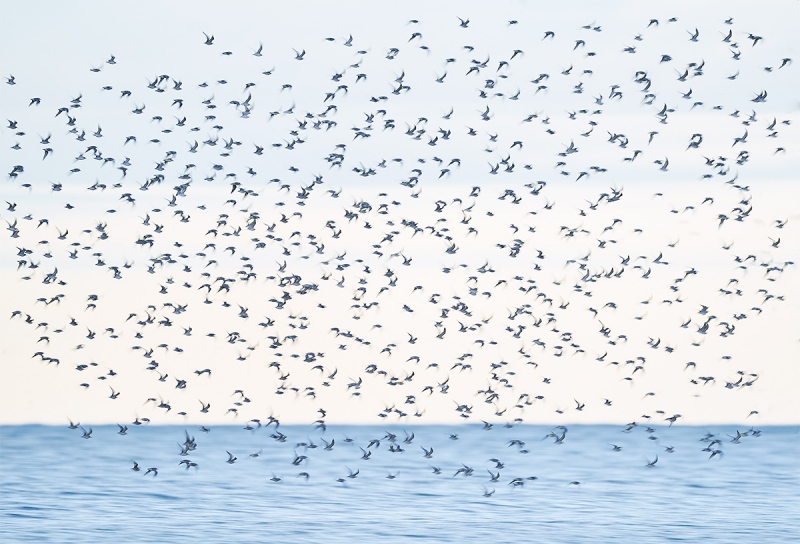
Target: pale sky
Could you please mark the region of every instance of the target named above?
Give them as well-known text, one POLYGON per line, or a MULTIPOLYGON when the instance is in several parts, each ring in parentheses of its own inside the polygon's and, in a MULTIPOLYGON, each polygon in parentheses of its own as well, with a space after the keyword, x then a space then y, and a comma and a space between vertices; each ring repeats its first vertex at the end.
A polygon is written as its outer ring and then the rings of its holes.
POLYGON ((506 422, 661 423, 678 413, 680 423, 797 424, 800 227, 797 68, 800 59, 792 26, 800 14, 797 2, 778 2, 761 11, 744 2, 647 6, 637 2, 571 2, 550 10, 535 2, 395 4, 307 2, 274 7, 259 3, 83 3, 81 11, 59 2, 1 3, 0 73, 13 84, 0 83, 0 166, 7 177, 3 184, 0 320, 0 423, 130 422, 138 417, 161 423, 240 423, 274 416, 285 422, 372 423, 506 422))

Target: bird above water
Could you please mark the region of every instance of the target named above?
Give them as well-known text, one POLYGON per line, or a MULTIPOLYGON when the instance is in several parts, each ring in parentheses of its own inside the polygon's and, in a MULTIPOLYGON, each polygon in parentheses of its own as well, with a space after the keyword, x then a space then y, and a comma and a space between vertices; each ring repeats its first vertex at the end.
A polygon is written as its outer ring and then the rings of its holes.
MULTIPOLYGON (((760 413, 742 393, 761 389, 760 368, 737 355, 745 374, 736 375, 725 358, 788 307, 793 266, 786 257, 796 239, 790 208, 771 208, 764 187, 750 182, 760 170, 788 171, 794 116, 781 105, 781 76, 796 68, 779 33, 756 35, 728 22, 682 18, 670 36, 667 19, 616 22, 614 29, 642 39, 633 52, 601 42, 609 24, 546 28, 530 18, 460 17, 448 11, 441 27, 442 36, 470 36, 469 44, 431 41, 430 22, 420 15, 411 34, 404 21, 385 21, 403 30, 400 42, 359 34, 357 21, 330 40, 308 28, 298 32, 294 49, 277 39, 242 31, 246 47, 195 28, 186 45, 204 66, 145 70, 122 54, 84 60, 72 83, 76 94, 45 93, 15 68, 5 91, 8 205, 3 253, 16 262, 9 270, 15 312, 7 324, 25 358, 69 397, 65 410, 86 424, 101 416, 120 422, 135 410, 157 423, 235 424, 260 437, 265 405, 324 434, 348 419, 399 425, 440 420, 482 424, 488 438, 520 422, 651 421, 678 425, 687 400, 711 408, 710 391, 752 416, 760 413), (706 55, 717 30, 739 59, 706 55), (522 30, 543 34, 541 58, 515 32, 522 30), (479 28, 508 37, 502 45, 480 37, 479 28), (748 36, 751 48, 732 47, 736 36, 748 36), (768 60, 757 55, 774 43, 776 55, 768 60), (740 69, 750 80, 727 78, 740 69), (700 253, 685 248, 690 238, 700 253)), ((408 454, 413 432, 353 451, 356 462, 408 454)), ((315 455, 344 451, 349 443, 313 439, 288 458, 313 472, 315 455)), ((444 458, 445 447, 425 441, 416 458, 444 458)), ((568 447, 566 426, 549 434, 556 446, 568 447)), ((288 434, 275 419, 271 439, 283 445, 288 434)), ((464 459, 461 475, 485 468, 464 459)), ((463 433, 452 432, 448 446, 459 450, 463 433)), ((517 437, 513 454, 534 450, 517 437)), ((128 441, 142 428, 118 426, 128 441)), ((238 464, 264 461, 252 454, 238 464)))

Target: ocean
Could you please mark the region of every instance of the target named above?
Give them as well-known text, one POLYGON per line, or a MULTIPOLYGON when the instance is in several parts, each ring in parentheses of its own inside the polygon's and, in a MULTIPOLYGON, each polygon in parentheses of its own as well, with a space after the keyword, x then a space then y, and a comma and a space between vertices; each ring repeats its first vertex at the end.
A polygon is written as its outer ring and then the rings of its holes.
POLYGON ((798 542, 800 511, 800 435, 797 427, 582 426, 553 427, 524 425, 398 426, 260 426, 252 422, 248 427, 133 426, 121 436, 119 427, 0 426, 0 542, 115 542, 517 542, 798 542))

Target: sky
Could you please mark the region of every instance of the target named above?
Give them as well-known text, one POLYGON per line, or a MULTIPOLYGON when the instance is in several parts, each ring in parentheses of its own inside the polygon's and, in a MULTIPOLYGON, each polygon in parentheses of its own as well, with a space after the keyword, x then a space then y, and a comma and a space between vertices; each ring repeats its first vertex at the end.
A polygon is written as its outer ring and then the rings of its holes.
POLYGON ((274 417, 288 423, 474 422, 579 423, 668 423, 797 424, 799 244, 797 46, 792 33, 798 2, 778 2, 768 13, 744 2, 697 3, 570 2, 551 8, 535 2, 396 4, 305 2, 277 6, 264 3, 82 3, 81 11, 59 2, 1 3, 0 39, 1 166, 4 232, 0 239, 0 424, 85 422, 240 423, 274 417))

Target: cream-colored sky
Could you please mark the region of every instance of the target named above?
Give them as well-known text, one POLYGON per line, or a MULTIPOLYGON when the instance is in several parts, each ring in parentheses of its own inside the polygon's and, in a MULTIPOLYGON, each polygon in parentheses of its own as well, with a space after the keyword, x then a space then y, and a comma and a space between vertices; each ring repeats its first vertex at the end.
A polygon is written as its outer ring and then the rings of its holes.
POLYGON ((16 5, 15 25, 2 24, 3 67, 16 83, 0 88, 3 115, 19 125, 0 132, 4 149, 0 161, 6 173, 19 163, 25 170, 3 183, 4 219, 1 315, 21 314, 1 323, 0 423, 128 422, 137 417, 163 423, 245 423, 251 418, 313 423, 324 409, 326 422, 435 422, 458 421, 595 422, 662 421, 678 413, 682 422, 797 423, 798 279, 798 159, 796 63, 781 63, 797 54, 788 22, 768 21, 743 3, 724 6, 728 13, 698 12, 687 3, 653 15, 636 4, 541 16, 532 4, 510 3, 491 13, 477 4, 395 7, 384 13, 331 11, 324 3, 299 26, 295 5, 272 14, 251 3, 180 12, 180 25, 168 16, 180 3, 125 14, 99 9, 86 18, 16 5), (85 135, 79 142, 56 110, 64 105, 85 135), (646 70, 655 99, 646 106, 636 70, 646 70), (193 179, 185 195, 170 201, 185 172, 193 179), (230 101, 244 102, 249 92, 253 108, 248 119, 230 101), (724 37, 729 29, 742 57, 736 62, 724 37), (324 160, 346 144, 341 168, 324 160), (142 192, 139 185, 161 172, 165 179, 142 192), (704 71, 676 80, 692 61, 704 71), (157 92, 146 84, 162 74, 170 75, 157 92), (91 144, 116 163, 92 160, 91 144), (322 179, 303 200, 296 196, 319 175, 322 179), (704 135, 699 149, 686 148, 695 133, 704 135), (665 124, 656 116, 663 104, 672 109, 665 124), (117 170, 126 156, 131 164, 125 177, 117 170), (203 31, 216 36, 213 46, 204 46, 203 31), (224 292, 218 278, 236 278, 224 292), (416 141, 405 131, 425 128, 416 141), (154 170, 171 150, 175 159, 154 170), (284 292, 290 295, 282 309, 275 307, 284 292), (308 51, 299 62, 291 48, 308 51), (58 358, 57 366, 32 353, 58 358), (624 96, 609 99, 614 84, 624 96), (767 89, 767 102, 751 101, 767 89), (154 246, 135 244, 148 235, 154 246), (478 74, 464 75, 485 60, 478 74))

